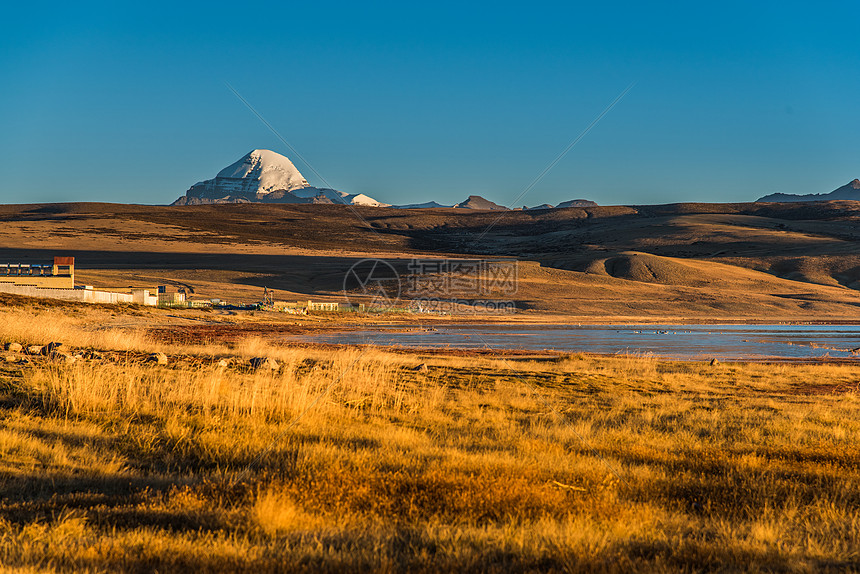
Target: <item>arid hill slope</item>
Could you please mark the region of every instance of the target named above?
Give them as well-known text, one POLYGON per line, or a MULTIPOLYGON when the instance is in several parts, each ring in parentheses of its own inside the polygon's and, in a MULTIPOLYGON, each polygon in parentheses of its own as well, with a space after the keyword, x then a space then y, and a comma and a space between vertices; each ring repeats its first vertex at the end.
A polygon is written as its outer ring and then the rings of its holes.
POLYGON ((283 291, 280 297, 338 296, 348 266, 364 257, 386 257, 402 269, 413 256, 513 257, 520 261, 520 288, 514 298, 521 309, 579 316, 672 317, 682 318, 841 319, 860 321, 860 202, 825 202, 794 204, 684 204, 649 206, 620 206, 498 212, 443 209, 400 210, 334 205, 213 205, 174 207, 79 203, 0 206, 0 260, 40 260, 60 251, 78 256, 79 276, 90 285, 170 283, 188 285, 201 295, 254 299, 263 285, 283 291))

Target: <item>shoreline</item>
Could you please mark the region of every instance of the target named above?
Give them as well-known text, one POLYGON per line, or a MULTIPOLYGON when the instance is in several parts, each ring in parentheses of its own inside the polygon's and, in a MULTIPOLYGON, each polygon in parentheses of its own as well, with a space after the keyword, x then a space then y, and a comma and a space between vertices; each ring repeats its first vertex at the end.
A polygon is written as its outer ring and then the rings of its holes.
POLYGON ((722 364, 842 364, 853 365, 860 364, 860 356, 854 358, 842 357, 782 357, 776 356, 733 358, 722 358, 712 355, 705 357, 688 357, 666 356, 649 353, 603 353, 588 351, 544 349, 540 350, 509 348, 496 348, 410 347, 369 344, 352 344, 309 342, 284 342, 285 348, 329 350, 334 352, 352 349, 372 349, 405 355, 476 358, 503 358, 517 361, 530 360, 553 362, 572 356, 579 356, 596 359, 623 358, 671 363, 679 362, 688 363, 708 363, 715 358, 722 364))

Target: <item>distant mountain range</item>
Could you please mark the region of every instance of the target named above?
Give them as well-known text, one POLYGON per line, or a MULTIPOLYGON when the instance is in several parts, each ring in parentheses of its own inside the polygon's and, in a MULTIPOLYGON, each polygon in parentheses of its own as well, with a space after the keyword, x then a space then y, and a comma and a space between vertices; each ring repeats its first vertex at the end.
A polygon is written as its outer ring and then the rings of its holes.
MULTIPOLYGON (((432 209, 437 208, 503 211, 510 209, 477 195, 471 195, 465 200, 454 205, 441 204, 435 201, 400 205, 386 204, 364 194, 352 194, 328 188, 318 188, 311 185, 288 158, 271 150, 255 149, 218 173, 215 178, 199 182, 189 188, 185 195, 174 201, 172 205, 190 205, 224 203, 340 204, 401 209, 432 209)), ((839 200, 851 200, 860 201, 860 179, 856 179, 830 193, 818 194, 796 194, 774 193, 760 198, 755 202, 805 202, 839 200)), ((546 203, 532 207, 522 206, 521 210, 537 210, 596 207, 598 203, 585 199, 573 199, 554 206, 546 203)))
MULTIPOLYGON (((278 203, 301 204, 342 204, 403 209, 417 209, 446 208, 501 211, 509 209, 477 195, 471 195, 464 201, 455 205, 444 205, 434 201, 416 204, 392 205, 380 202, 364 194, 352 194, 327 188, 312 187, 288 158, 271 150, 255 149, 219 172, 214 178, 196 183, 171 205, 177 206, 225 203, 278 203)), ((594 207, 596 203, 588 200, 578 199, 561 203, 556 208, 573 207, 594 207)), ((548 203, 533 208, 523 207, 523 209, 554 209, 548 203)))
POLYGON ((860 201, 860 179, 856 179, 843 186, 829 193, 819 194, 793 194, 775 193, 759 198, 756 202, 804 202, 819 201, 842 200, 849 200, 860 201))

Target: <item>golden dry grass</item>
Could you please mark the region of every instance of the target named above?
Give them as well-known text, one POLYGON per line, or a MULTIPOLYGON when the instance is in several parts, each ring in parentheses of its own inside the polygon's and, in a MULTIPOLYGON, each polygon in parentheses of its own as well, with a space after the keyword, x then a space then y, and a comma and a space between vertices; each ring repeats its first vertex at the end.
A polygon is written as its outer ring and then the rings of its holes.
MULTIPOLYGON (((639 357, 598 358, 576 354, 539 360, 405 355, 373 350, 289 349, 253 339, 232 350, 225 347, 174 349, 203 357, 197 362, 157 366, 125 358, 60 365, 42 361, 0 370, 0 564, 26 570, 155 571, 367 571, 840 571, 860 569, 859 368, 852 365, 780 365, 680 363, 639 357), (219 367, 210 359, 228 353, 238 356, 271 355, 283 364, 278 372, 251 371, 240 366, 219 367)), ((59 338, 68 344, 148 352, 162 347, 142 336, 91 330, 97 310, 83 320, 56 318, 63 330, 43 332, 24 311, 4 309, 0 339, 59 338)))

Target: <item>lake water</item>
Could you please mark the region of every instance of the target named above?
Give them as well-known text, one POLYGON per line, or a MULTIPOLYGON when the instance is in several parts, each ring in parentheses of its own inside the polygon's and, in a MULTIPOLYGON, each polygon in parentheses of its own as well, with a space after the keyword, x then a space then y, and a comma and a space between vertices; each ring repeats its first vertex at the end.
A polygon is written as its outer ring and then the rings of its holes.
POLYGON ((755 359, 778 358, 792 359, 813 358, 860 358, 850 350, 860 348, 860 326, 852 325, 601 325, 577 326, 472 324, 467 326, 447 326, 429 330, 416 326, 404 331, 402 327, 318 334, 288 338, 296 341, 342 344, 367 344, 413 348, 502 349, 576 351, 610 354, 624 353, 683 359, 755 359))

